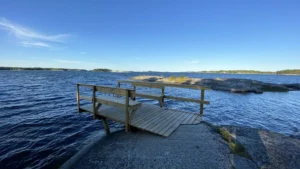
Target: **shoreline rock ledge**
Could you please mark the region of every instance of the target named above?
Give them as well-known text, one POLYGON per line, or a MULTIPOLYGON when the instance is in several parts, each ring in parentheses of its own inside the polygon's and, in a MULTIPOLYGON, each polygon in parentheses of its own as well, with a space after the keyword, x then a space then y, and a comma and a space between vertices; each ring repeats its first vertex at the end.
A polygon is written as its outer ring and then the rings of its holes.
POLYGON ((299 169, 300 163, 300 140, 298 139, 267 131, 250 128, 231 126, 213 126, 207 123, 203 122, 196 125, 180 125, 172 135, 166 138, 143 131, 138 130, 127 133, 122 130, 117 131, 107 136, 96 139, 80 151, 63 165, 60 169, 84 169, 97 168, 105 169, 124 168, 137 169, 160 168, 201 169, 213 168, 220 169, 299 169))
POLYGON ((300 84, 297 83, 293 84, 283 84, 267 83, 255 80, 246 79, 228 78, 227 79, 223 78, 207 79, 209 78, 197 78, 179 77, 175 78, 159 76, 136 76, 131 78, 131 80, 143 81, 146 82, 169 83, 183 84, 194 85, 205 86, 209 87, 213 90, 224 91, 235 93, 255 93, 260 94, 264 92, 278 92, 299 91, 300 89, 300 84))

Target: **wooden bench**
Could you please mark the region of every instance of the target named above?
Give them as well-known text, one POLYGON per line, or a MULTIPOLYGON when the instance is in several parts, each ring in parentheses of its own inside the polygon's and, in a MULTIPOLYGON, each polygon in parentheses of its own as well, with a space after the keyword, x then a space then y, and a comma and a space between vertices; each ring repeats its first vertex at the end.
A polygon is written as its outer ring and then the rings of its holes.
MULTIPOLYGON (((154 88, 159 89, 161 90, 161 94, 157 94, 141 92, 136 92, 135 95, 137 97, 147 98, 159 101, 160 107, 163 107, 164 105, 164 91, 165 87, 163 85, 155 83, 148 83, 135 81, 125 80, 120 80, 118 81, 118 85, 119 89, 121 87, 121 83, 128 83, 132 85, 134 90, 136 91, 136 88, 139 87, 154 88)), ((133 99, 135 100, 135 96, 133 99)))
POLYGON ((102 116, 97 113, 102 105, 117 107, 124 109, 126 117, 126 119, 124 119, 125 126, 127 133, 130 129, 130 118, 133 117, 136 110, 141 107, 141 103, 130 99, 135 97, 135 90, 118 88, 104 86, 100 86, 85 84, 77 84, 76 91, 77 100, 78 112, 81 112, 82 110, 80 106, 80 99, 82 99, 87 100, 92 102, 92 111, 94 118, 102 119, 103 121, 106 132, 108 134, 110 133, 107 122, 106 117, 102 116), (85 87, 91 88, 92 90, 92 97, 84 96, 80 95, 79 88, 80 86, 85 87), (96 96, 96 92, 106 93, 121 96, 125 96, 125 98, 119 97, 108 96, 106 95, 96 96))
POLYGON ((161 95, 152 94, 146 93, 135 93, 135 95, 140 97, 152 99, 157 100, 160 102, 160 106, 163 107, 164 105, 164 100, 166 99, 170 99, 184 101, 198 103, 200 104, 200 115, 203 115, 204 109, 204 104, 210 104, 210 102, 205 100, 204 98, 205 90, 210 90, 210 88, 209 87, 194 85, 179 84, 171 83, 161 83, 147 82, 141 81, 125 80, 122 80, 118 81, 118 87, 120 87, 120 84, 123 83, 127 83, 131 84, 134 88, 135 91, 137 85, 138 86, 153 88, 157 88, 161 89, 161 95), (164 91, 166 87, 184 88, 189 89, 200 90, 200 99, 195 99, 180 97, 165 95, 164 91))

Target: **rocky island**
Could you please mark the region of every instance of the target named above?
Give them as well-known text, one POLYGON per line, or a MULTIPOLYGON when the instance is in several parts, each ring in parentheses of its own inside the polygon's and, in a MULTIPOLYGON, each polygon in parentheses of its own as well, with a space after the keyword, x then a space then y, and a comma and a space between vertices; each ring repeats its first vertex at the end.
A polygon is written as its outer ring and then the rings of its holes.
POLYGON ((148 82, 169 83, 183 84, 194 85, 205 86, 209 87, 214 90, 225 91, 226 91, 234 93, 252 93, 275 92, 286 92, 291 91, 300 90, 300 84, 283 84, 267 83, 255 80, 246 79, 228 78, 217 78, 213 79, 203 78, 192 78, 181 76, 177 77, 173 76, 169 77, 157 76, 137 76, 130 78, 133 80, 148 82))

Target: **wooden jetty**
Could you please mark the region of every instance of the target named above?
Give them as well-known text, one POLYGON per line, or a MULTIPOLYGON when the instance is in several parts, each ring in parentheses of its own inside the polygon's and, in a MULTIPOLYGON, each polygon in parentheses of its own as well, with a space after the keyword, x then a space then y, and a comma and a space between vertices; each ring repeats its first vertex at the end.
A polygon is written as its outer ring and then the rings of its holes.
POLYGON ((118 88, 85 84, 77 84, 77 98, 78 112, 88 112, 93 114, 94 119, 98 119, 102 120, 107 134, 110 133, 109 127, 107 123, 107 119, 113 120, 125 124, 125 128, 127 132, 130 131, 130 127, 134 127, 139 129, 144 130, 163 136, 167 137, 174 132, 179 125, 184 124, 197 124, 201 122, 204 109, 204 104, 209 104, 210 102, 204 100, 204 91, 210 88, 200 86, 188 85, 157 83, 134 81, 118 81, 118 88), (200 113, 194 113, 165 108, 164 103, 164 99, 171 99, 199 103, 200 105, 200 113), (195 99, 171 96, 165 95, 164 91, 165 87, 175 87, 192 89, 197 90, 201 90, 200 95, 201 96, 199 100, 195 99), (161 94, 143 93, 137 91, 137 87, 157 88, 161 90, 161 94), (142 103, 135 101, 136 97, 148 98, 156 100, 160 103, 160 106, 142 103), (91 89, 91 96, 84 96, 80 94, 80 87, 86 87, 91 89), (80 106, 80 100, 83 99, 93 102, 88 106, 80 106), (130 83, 133 87, 133 89, 126 89, 120 88, 122 83, 130 83), (109 95, 103 95, 104 93, 109 95))

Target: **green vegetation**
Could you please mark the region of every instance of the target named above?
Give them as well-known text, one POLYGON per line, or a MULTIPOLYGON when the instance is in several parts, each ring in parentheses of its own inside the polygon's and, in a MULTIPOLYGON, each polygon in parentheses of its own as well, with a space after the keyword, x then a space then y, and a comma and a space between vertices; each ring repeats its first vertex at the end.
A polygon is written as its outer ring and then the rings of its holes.
POLYGON ((200 71, 196 73, 214 73, 223 74, 221 73, 230 74, 291 74, 300 75, 300 69, 289 69, 285 70, 282 70, 274 72, 270 71, 264 71, 248 70, 225 70, 209 71, 200 71))
POLYGON ((181 75, 179 77, 171 76, 168 78, 169 81, 179 83, 183 83, 188 81, 191 79, 189 77, 185 77, 181 75))
POLYGON ((229 132, 225 129, 221 128, 217 128, 217 131, 226 142, 228 142, 230 148, 233 153, 247 158, 250 159, 251 159, 251 156, 246 152, 244 147, 239 143, 235 141, 235 140, 229 132))
POLYGON ((300 75, 300 69, 289 69, 287 70, 282 70, 275 72, 278 74, 295 74, 300 75))
POLYGON ((49 68, 33 67, 0 67, 0 70, 40 70, 55 71, 87 71, 83 69, 75 69, 59 68, 49 68))
POLYGON ((112 70, 104 68, 95 68, 97 69, 93 69, 93 71, 98 72, 112 72, 112 70))
POLYGON ((221 73, 236 74, 276 74, 276 72, 267 71, 263 71, 249 70, 220 70, 216 71, 201 71, 198 73, 221 73))

